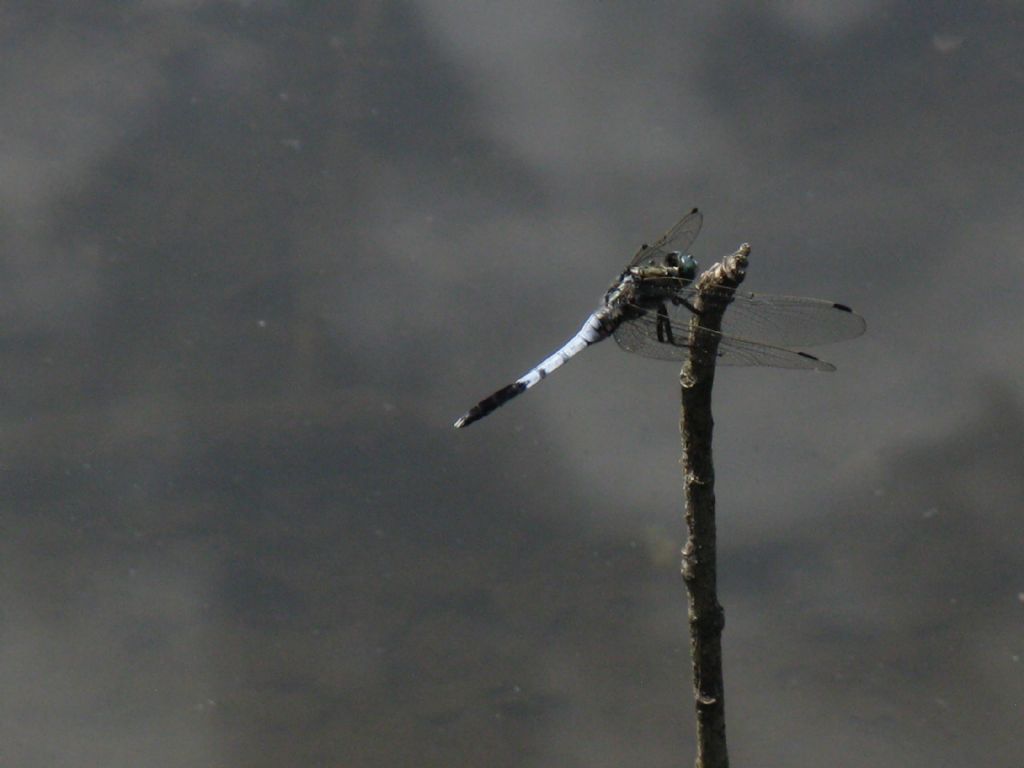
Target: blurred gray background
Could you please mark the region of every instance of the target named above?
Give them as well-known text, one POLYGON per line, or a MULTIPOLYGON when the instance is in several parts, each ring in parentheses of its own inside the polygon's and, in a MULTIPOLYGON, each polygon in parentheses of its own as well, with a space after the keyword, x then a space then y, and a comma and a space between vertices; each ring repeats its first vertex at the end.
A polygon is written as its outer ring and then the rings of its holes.
POLYGON ((576 330, 634 251, 695 205, 707 216, 693 251, 705 266, 747 240, 753 247, 746 289, 843 300, 868 318, 864 338, 820 350, 836 374, 723 368, 715 388, 716 452, 728 735, 736 766, 1017 766, 1024 754, 1024 415, 1022 409, 1024 9, 1018 2, 550 3, 93 1, 0 3, 1 456, 0 764, 14 766, 683 766, 694 759, 685 598, 678 560, 683 539, 676 366, 622 353, 612 342, 590 349, 541 386, 464 432, 450 428, 460 412, 545 357, 576 330))

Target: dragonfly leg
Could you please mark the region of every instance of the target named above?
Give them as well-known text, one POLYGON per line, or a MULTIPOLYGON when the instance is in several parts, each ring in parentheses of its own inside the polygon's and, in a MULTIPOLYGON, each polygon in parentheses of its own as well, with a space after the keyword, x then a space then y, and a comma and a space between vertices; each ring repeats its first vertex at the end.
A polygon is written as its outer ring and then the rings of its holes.
POLYGON ((691 312, 695 315, 700 315, 703 313, 699 310, 686 299, 678 297, 673 297, 672 301, 674 305, 681 305, 687 308, 691 312))
POLYGON ((667 308, 663 302, 659 302, 656 324, 656 330, 658 341, 662 343, 666 343, 672 346, 677 346, 674 337, 671 322, 668 316, 667 308))

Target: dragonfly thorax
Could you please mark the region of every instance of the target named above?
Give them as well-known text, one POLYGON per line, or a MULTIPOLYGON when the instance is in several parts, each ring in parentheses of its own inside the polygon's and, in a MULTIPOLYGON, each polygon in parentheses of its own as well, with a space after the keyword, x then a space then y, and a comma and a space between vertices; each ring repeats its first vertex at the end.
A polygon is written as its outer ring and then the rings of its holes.
MULTIPOLYGON (((671 252, 665 254, 655 262, 630 266, 617 283, 624 287, 628 286, 629 298, 630 302, 643 303, 647 300, 663 300, 673 296, 692 283, 696 275, 698 266, 697 261, 689 254, 684 256, 678 252, 671 252)), ((611 297, 611 290, 606 300, 611 297)))
POLYGON ((643 282, 655 280, 673 280, 678 287, 690 284, 696 276, 698 267, 696 259, 690 254, 683 255, 678 252, 669 252, 656 261, 630 266, 626 272, 639 282, 643 282))

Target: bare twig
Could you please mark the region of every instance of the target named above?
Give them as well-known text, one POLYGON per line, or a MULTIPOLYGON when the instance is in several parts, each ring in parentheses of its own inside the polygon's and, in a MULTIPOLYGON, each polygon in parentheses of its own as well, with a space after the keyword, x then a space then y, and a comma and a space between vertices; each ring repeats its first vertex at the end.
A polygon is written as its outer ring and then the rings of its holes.
POLYGON ((695 313, 691 324, 690 355, 681 372, 682 408, 680 423, 682 438, 688 539, 683 551, 682 571, 688 591, 692 662, 697 725, 697 768, 728 768, 725 730, 721 635, 724 624, 724 612, 717 598, 715 505, 712 448, 713 419, 711 409, 711 397, 723 312, 745 273, 750 246, 744 243, 737 251, 703 273, 696 283, 695 313))

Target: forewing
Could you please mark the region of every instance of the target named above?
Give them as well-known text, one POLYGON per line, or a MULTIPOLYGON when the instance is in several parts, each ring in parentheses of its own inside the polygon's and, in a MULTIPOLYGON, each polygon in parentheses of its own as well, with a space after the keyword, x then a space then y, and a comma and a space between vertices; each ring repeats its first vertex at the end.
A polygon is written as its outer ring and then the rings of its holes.
POLYGON ((656 241, 641 248, 634 257, 629 266, 637 266, 643 264, 662 265, 669 249, 685 253, 698 235, 702 224, 702 214, 696 208, 684 216, 671 228, 656 241))
MULTIPOLYGON (((722 334, 770 345, 795 346, 815 346, 857 337, 864 333, 866 325, 863 318, 844 305, 821 299, 737 292, 723 315, 722 334)), ((685 286, 676 296, 692 304, 696 298, 696 290, 685 286)), ((690 314, 685 308, 669 306, 669 310, 677 315, 676 321, 684 323, 690 314)))

